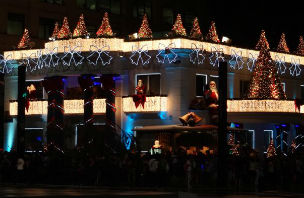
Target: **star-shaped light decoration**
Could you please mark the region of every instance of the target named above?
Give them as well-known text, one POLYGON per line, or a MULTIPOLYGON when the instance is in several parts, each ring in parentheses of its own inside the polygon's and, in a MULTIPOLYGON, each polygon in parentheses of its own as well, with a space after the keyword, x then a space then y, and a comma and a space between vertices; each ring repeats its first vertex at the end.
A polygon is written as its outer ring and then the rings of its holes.
POLYGON ((106 45, 102 47, 101 48, 95 45, 91 45, 90 48, 90 53, 87 57, 88 62, 96 66, 98 63, 99 60, 102 64, 104 66, 111 63, 111 61, 113 58, 113 57, 109 55, 109 51, 110 47, 107 45, 106 45))
POLYGON ((30 71, 31 72, 35 71, 35 69, 36 71, 38 67, 39 69, 39 60, 38 62, 39 56, 38 58, 39 54, 38 52, 36 53, 32 53, 29 55, 23 53, 23 64, 25 64, 26 68, 26 72, 30 71))
POLYGON ((11 64, 11 60, 10 61, 9 57, 11 58, 12 56, 11 54, 5 57, 4 56, 0 54, 0 73, 10 73, 12 71, 13 65, 11 64))
POLYGON ((60 57, 56 54, 58 54, 58 47, 56 47, 52 49, 45 49, 49 52, 45 54, 43 59, 41 60, 43 60, 43 64, 47 67, 55 67, 59 65, 60 57))
POLYGON ((146 45, 145 45, 140 48, 139 46, 138 48, 134 46, 132 46, 132 53, 130 57, 131 63, 137 65, 141 62, 142 65, 149 64, 149 62, 151 58, 151 57, 148 53, 148 46, 146 45))
POLYGON ((173 48, 175 48, 175 44, 173 43, 172 43, 167 46, 163 45, 165 44, 159 43, 159 49, 161 50, 158 50, 158 54, 156 56, 158 62, 161 63, 165 63, 166 58, 167 59, 169 63, 175 62, 177 57, 179 56, 173 51, 173 48))
POLYGON ((81 65, 84 58, 81 54, 81 47, 78 43, 76 46, 65 46, 64 49, 64 54, 62 58, 60 59, 63 61, 63 65, 71 66, 71 63, 74 63, 75 66, 81 65))
POLYGON ((285 56, 280 56, 276 55, 275 58, 275 62, 277 63, 275 63, 277 67, 277 73, 284 74, 286 70, 285 60, 285 56))
POLYGON ((234 69, 242 69, 244 64, 244 62, 242 56, 242 51, 236 51, 233 49, 231 49, 231 59, 229 61, 230 67, 234 69))
POLYGON ((222 62, 226 61, 225 60, 224 56, 223 55, 223 49, 221 48, 217 48, 214 46, 212 46, 211 49, 211 55, 209 57, 210 64, 214 67, 216 66, 219 67, 219 63, 222 62))
POLYGON ((190 62, 193 64, 203 64, 204 60, 205 60, 205 56, 203 54, 204 50, 203 52, 203 45, 201 45, 201 48, 197 47, 197 45, 193 43, 191 45, 191 51, 193 51, 189 54, 190 62))
POLYGON ((255 54, 255 55, 251 53, 249 53, 249 55, 247 65, 247 69, 251 72, 252 72, 255 66, 256 61, 258 56, 258 54, 255 54))
POLYGON ((291 58, 291 66, 289 67, 290 73, 290 75, 295 76, 299 76, 301 74, 300 61, 301 60, 297 59, 291 58))

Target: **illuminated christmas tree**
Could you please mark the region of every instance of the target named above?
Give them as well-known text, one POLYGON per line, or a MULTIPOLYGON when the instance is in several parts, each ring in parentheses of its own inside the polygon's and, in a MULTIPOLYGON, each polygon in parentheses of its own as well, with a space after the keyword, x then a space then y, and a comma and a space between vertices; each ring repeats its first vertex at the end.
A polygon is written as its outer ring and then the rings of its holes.
POLYGON ((206 39, 207 41, 219 43, 220 41, 218 37, 215 25, 215 22, 213 21, 212 20, 211 25, 209 31, 206 37, 206 39))
POLYGON ((265 45, 267 50, 270 49, 269 44, 266 38, 265 32, 263 29, 261 32, 260 38, 255 48, 255 49, 260 50, 261 50, 262 46, 263 46, 265 45))
POLYGON ((55 25, 51 38, 57 38, 57 36, 59 32, 59 25, 57 21, 55 24, 55 25))
POLYGON ((232 146, 235 145, 235 141, 234 136, 233 134, 229 134, 229 136, 227 144, 228 145, 232 146))
POLYGON ((26 29, 25 29, 22 37, 17 47, 18 49, 22 49, 30 47, 29 46, 30 39, 29 35, 29 31, 26 29))
POLYGON ((98 30, 96 34, 98 38, 99 37, 112 37, 113 35, 113 34, 109 21, 108 13, 106 12, 105 12, 102 22, 102 23, 98 30))
POLYGON ((85 25, 84 18, 83 14, 81 14, 78 22, 76 27, 73 32, 73 37, 83 37, 88 35, 88 32, 85 25))
POLYGON ((144 38, 152 38, 152 30, 150 29, 146 13, 143 17, 142 23, 140 28, 138 32, 138 37, 139 39, 144 38))
POLYGON ((277 155, 276 152, 274 144, 273 139, 271 139, 270 143, 267 149, 266 157, 268 158, 275 157, 277 155))
POLYGON ((296 54, 299 55, 304 56, 304 41, 302 36, 300 36, 299 40, 299 44, 297 48, 296 54))
POLYGON ((71 36, 71 34, 69 26, 67 17, 64 17, 63 23, 61 28, 59 32, 58 33, 57 38, 59 39, 63 39, 70 38, 71 36))
POLYGON ((277 51, 280 52, 284 53, 288 53, 290 52, 286 42, 285 35, 286 34, 282 33, 279 44, 278 43, 277 51))
POLYGON ((193 26, 190 33, 190 38, 199 39, 203 39, 199 24, 198 19, 197 17, 196 17, 193 22, 193 26))
POLYGON ((181 16, 182 15, 178 14, 175 22, 172 28, 172 32, 173 31, 175 35, 181 36, 185 36, 187 35, 186 32, 185 28, 183 26, 181 16))
POLYGON ((261 99, 286 99, 286 96, 283 90, 283 88, 279 77, 277 73, 277 69, 276 68, 275 63, 272 59, 269 51, 267 43, 265 41, 260 44, 261 49, 258 57, 256 63, 251 80, 249 85, 248 98, 261 99))

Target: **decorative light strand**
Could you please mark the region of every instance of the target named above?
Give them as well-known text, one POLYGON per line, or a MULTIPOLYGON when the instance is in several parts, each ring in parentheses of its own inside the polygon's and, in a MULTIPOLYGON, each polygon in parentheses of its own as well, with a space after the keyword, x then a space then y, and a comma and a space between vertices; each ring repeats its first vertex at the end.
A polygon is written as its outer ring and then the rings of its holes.
POLYGON ((81 55, 81 46, 77 45, 73 47, 71 46, 66 47, 68 46, 66 46, 64 47, 65 51, 63 57, 60 59, 63 61, 63 65, 71 66, 72 61, 73 62, 75 66, 81 65, 83 60, 84 60, 84 57, 81 55), (71 57, 67 59, 69 60, 67 62, 66 59, 69 55, 71 57), (76 58, 77 55, 79 60, 74 59, 76 58), (67 48, 68 50, 67 52, 66 50, 67 48), (79 49, 80 49, 80 50, 76 50, 79 49))
POLYGON ((5 57, 4 56, 0 54, 0 73, 10 73, 12 70, 12 64, 10 62, 13 60, 8 60, 9 57, 13 57, 12 56, 11 54, 5 57))
POLYGON ((280 56, 276 55, 275 58, 275 60, 277 68, 277 73, 284 74, 286 70, 285 60, 285 56, 280 56))
POLYGON ((254 55, 251 53, 249 53, 249 56, 247 64, 247 69, 251 72, 252 72, 255 66, 256 60, 257 60, 258 54, 254 55))
POLYGON ((223 48, 216 48, 215 46, 211 46, 211 55, 209 57, 210 64, 214 67, 216 66, 219 67, 219 63, 222 62, 226 61, 225 60, 223 54, 223 48))
POLYGON ((137 47, 133 46, 132 47, 132 53, 129 59, 130 59, 132 64, 138 65, 141 60, 141 62, 142 65, 149 64, 149 62, 151 58, 151 57, 148 53, 148 46, 146 45, 142 46, 141 48, 139 47, 135 50, 133 50, 137 47), (136 60, 133 60, 134 59, 136 60))
POLYGON ((203 52, 203 45, 201 45, 201 48, 198 48, 196 44, 192 43, 191 46, 191 53, 189 54, 190 62, 193 64, 203 64, 205 59, 205 56, 203 54, 204 50, 203 52))
POLYGON ((299 76, 301 74, 300 61, 301 60, 297 59, 291 58, 291 66, 289 68, 291 77, 292 76, 299 76))
POLYGON ((244 62, 242 56, 242 51, 237 51, 233 49, 231 49, 231 59, 229 60, 229 64, 231 68, 236 69, 240 69, 239 70, 243 68, 244 62), (237 65, 237 68, 236 67, 237 65))
POLYGON ((174 43, 171 43, 167 46, 161 43, 159 43, 159 49, 161 50, 158 50, 158 54, 156 56, 158 62, 161 63, 165 63, 166 58, 167 59, 169 63, 175 62, 177 57, 179 56, 171 49, 176 47, 174 43), (171 57, 172 56, 174 57, 171 57))
POLYGON ((90 64, 92 64, 96 66, 98 63, 99 60, 102 64, 104 66, 111 63, 111 61, 113 58, 113 57, 109 55, 109 49, 110 49, 109 45, 106 45, 100 48, 95 45, 91 45, 90 48, 90 53, 87 57, 87 61, 88 60, 90 64), (94 49, 96 50, 91 50, 94 49))

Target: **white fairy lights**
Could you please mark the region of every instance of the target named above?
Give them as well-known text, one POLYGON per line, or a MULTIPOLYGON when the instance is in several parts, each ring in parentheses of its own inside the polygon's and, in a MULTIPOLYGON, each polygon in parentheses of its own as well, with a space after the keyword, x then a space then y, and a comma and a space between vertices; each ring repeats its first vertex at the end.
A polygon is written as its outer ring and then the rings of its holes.
POLYGON ((125 113, 138 112, 156 112, 167 111, 167 107, 168 99, 167 97, 157 96, 153 97, 146 97, 146 101, 144 105, 144 109, 140 104, 136 109, 133 99, 133 97, 127 97, 123 98, 123 110, 125 113))

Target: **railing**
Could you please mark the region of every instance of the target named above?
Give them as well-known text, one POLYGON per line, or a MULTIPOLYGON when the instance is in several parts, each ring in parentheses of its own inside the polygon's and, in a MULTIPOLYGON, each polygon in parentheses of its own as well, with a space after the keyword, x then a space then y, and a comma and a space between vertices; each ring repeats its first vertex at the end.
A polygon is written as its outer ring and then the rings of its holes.
POLYGON ((133 101, 133 97, 123 97, 123 112, 127 113, 138 112, 156 112, 167 111, 167 107, 168 99, 166 96, 147 96, 146 98, 146 102, 144 103, 144 107, 140 104, 136 109, 136 107, 133 101))

